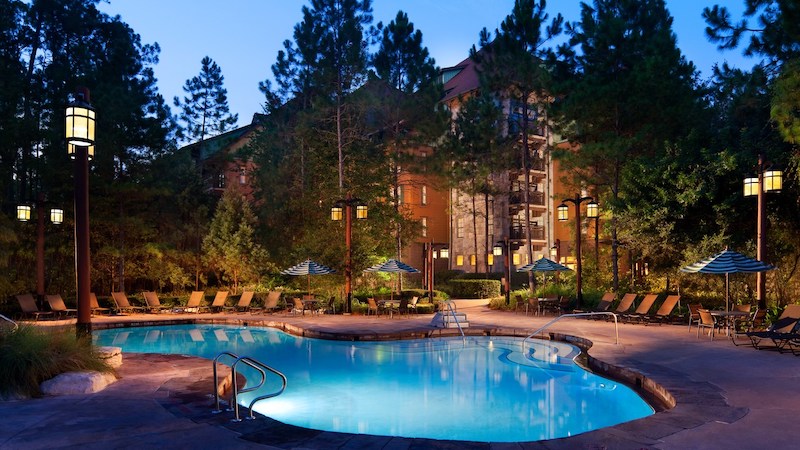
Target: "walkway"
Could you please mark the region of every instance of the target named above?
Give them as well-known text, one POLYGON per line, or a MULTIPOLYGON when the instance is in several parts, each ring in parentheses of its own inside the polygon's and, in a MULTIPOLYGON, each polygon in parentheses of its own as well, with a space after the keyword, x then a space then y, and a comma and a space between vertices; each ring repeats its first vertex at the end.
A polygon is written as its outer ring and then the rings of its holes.
MULTIPOLYGON (((613 325, 606 322, 566 319, 555 325, 551 331, 584 337, 594 342, 590 355, 611 364, 632 368, 666 388, 677 399, 677 407, 633 422, 564 439, 518 444, 495 444, 436 441, 322 432, 283 425, 267 418, 235 424, 208 413, 209 399, 204 395, 210 384, 210 368, 207 361, 186 357, 151 355, 127 355, 120 371, 122 379, 101 393, 0 403, 0 448, 211 448, 374 448, 401 449, 422 448, 549 449, 586 448, 729 449, 794 448, 798 437, 794 433, 800 413, 795 391, 800 375, 800 357, 732 345, 728 339, 698 339, 683 326, 620 325, 620 345, 615 345, 613 325)), ((357 316, 275 316, 263 316, 269 322, 315 333, 359 334, 372 340, 398 333, 406 335, 439 332, 429 326, 430 316, 394 319, 357 316)), ((472 330, 523 334, 539 327, 551 318, 537 318, 479 307, 462 308, 468 315, 472 330)), ((185 316, 162 315, 97 318, 98 325, 133 320, 156 321, 185 316)), ((245 320, 254 325, 260 315, 193 315, 198 318, 245 320)))

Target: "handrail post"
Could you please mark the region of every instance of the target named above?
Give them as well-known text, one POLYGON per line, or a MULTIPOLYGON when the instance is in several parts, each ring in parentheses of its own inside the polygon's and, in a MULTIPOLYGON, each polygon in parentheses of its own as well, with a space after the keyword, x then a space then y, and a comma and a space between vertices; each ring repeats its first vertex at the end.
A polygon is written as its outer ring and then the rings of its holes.
POLYGON ((526 337, 521 343, 521 350, 524 354, 526 341, 547 328, 551 325, 566 317, 579 317, 583 316, 606 315, 610 315, 614 318, 615 328, 615 345, 619 345, 618 320, 618 315, 613 312, 603 311, 601 312, 573 313, 561 315, 555 318, 526 337))
POLYGON ((213 389, 215 400, 215 405, 216 409, 212 410, 212 413, 216 414, 221 412, 220 405, 219 393, 218 389, 219 383, 218 377, 217 364, 220 358, 224 356, 229 356, 236 360, 239 358, 236 354, 229 352, 225 351, 220 353, 214 358, 212 362, 213 366, 213 382, 214 384, 213 389))

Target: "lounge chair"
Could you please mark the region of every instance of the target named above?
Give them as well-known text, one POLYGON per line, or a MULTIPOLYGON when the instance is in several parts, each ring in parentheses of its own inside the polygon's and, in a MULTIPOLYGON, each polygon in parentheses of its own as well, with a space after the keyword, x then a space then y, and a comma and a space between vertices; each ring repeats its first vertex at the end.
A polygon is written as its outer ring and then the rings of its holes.
POLYGON ((173 312, 190 313, 199 313, 201 309, 201 303, 204 298, 204 291, 192 291, 186 305, 182 307, 175 308, 173 312))
POLYGON ((147 304, 147 307, 151 313, 159 313, 170 310, 173 308, 162 305, 155 291, 144 291, 143 296, 147 304))
POLYGON ((660 324, 669 319, 673 311, 679 302, 680 300, 680 295, 668 295, 654 315, 643 316, 644 322, 649 323, 656 322, 660 324))
POLYGON ((617 306, 612 313, 619 315, 623 315, 627 313, 632 307, 637 296, 637 294, 631 293, 626 293, 622 298, 617 306))
POLYGON ((264 301, 264 306, 259 308, 251 307, 249 312, 254 313, 259 312, 263 310, 271 313, 274 312, 280 308, 279 304, 281 293, 280 291, 270 291, 267 295, 264 301))
POLYGON ((417 312, 416 307, 419 300, 419 296, 413 296, 410 301, 409 300, 408 306, 409 314, 413 309, 413 311, 416 315, 417 312))
POLYGON ((254 295, 254 291, 243 291, 238 302, 235 306, 227 307, 222 308, 227 311, 242 312, 247 312, 251 310, 251 303, 254 295))
POLYGON ((116 307, 115 309, 117 314, 124 313, 136 313, 145 311, 146 308, 139 306, 135 306, 131 305, 125 293, 123 292, 112 292, 111 295, 116 307))
POLYGON ((639 305, 633 313, 624 315, 623 319, 630 322, 637 321, 644 321, 646 316, 649 314, 649 311, 655 302, 658 296, 657 294, 646 294, 639 305))
POLYGON ((51 311, 59 318, 63 318, 77 315, 77 309, 67 308, 62 297, 58 293, 53 295, 46 295, 45 298, 50 306, 51 311))
POLYGON ((591 309, 574 310, 573 312, 576 313, 601 312, 607 312, 615 298, 615 294, 612 292, 606 292, 604 294, 596 307, 591 309))
POLYGON ((691 327, 693 323, 700 323, 700 319, 699 310, 703 309, 702 304, 688 304, 689 311, 688 320, 688 329, 690 333, 691 327))
POLYGON ((786 307, 780 316, 767 330, 750 332, 745 333, 750 339, 753 346, 758 349, 773 349, 782 350, 786 344, 800 337, 797 333, 800 333, 800 305, 796 304, 786 305, 786 307), (762 345, 767 341, 772 342, 772 345, 762 345))
POLYGON ((90 308, 93 315, 97 313, 104 314, 110 314, 112 309, 108 308, 100 307, 96 294, 92 291, 90 294, 90 308))
POLYGON ((225 303, 229 294, 229 291, 218 291, 215 295, 215 297, 212 303, 207 309, 211 312, 218 312, 222 311, 225 307, 225 303))
POLYGON ((21 317, 23 318, 28 317, 28 318, 32 317, 36 320, 43 316, 49 317, 53 317, 54 313, 51 311, 40 311, 32 294, 28 293, 15 296, 18 302, 22 312, 21 317))

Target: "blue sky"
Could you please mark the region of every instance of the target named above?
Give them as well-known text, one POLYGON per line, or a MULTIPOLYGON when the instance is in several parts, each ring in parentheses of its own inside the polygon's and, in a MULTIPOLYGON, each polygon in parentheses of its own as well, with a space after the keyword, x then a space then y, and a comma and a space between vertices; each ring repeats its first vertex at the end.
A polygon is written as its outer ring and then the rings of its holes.
MULTIPOLYGON (((271 76, 270 68, 285 39, 292 39, 293 27, 302 19, 301 8, 306 2, 297 0, 108 0, 98 6, 109 15, 120 15, 141 37, 144 43, 158 43, 161 48, 160 62, 155 68, 160 91, 171 105, 173 96, 183 96, 182 87, 186 80, 200 73, 200 60, 206 55, 215 60, 222 70, 232 112, 239 114, 239 125, 248 124, 254 113, 262 111, 263 100, 257 84, 271 76)), ((440 67, 452 66, 467 57, 469 48, 477 43, 480 30, 485 27, 493 31, 511 11, 514 0, 373 0, 374 21, 391 22, 400 8, 407 13, 411 21, 423 34, 423 42, 440 67)), ((721 52, 705 38, 702 8, 723 3, 732 11, 734 19, 740 17, 744 0, 667 0, 667 6, 674 18, 674 31, 683 54, 698 67, 703 77, 709 77, 714 64, 725 62, 746 69, 752 67, 753 61, 743 57, 741 49, 721 52)), ((579 0, 549 0, 547 9, 551 16, 560 11, 569 22, 579 19, 579 0)))

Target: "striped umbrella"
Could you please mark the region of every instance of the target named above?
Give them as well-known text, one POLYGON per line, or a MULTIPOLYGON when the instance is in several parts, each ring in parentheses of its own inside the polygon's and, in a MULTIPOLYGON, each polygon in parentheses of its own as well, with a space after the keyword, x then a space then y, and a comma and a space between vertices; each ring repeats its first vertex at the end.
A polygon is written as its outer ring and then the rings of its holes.
POLYGON ((307 277, 307 283, 309 294, 310 292, 310 275, 321 275, 334 273, 335 270, 308 259, 307 260, 294 266, 280 272, 280 274, 297 276, 306 275, 307 277))
MULTIPOLYGON (((569 271, 573 270, 569 268, 545 257, 542 257, 533 263, 525 265, 517 269, 517 272, 552 272, 569 271)), ((543 285, 546 281, 546 275, 543 273, 543 285)))
MULTIPOLYGON (((419 273, 419 270, 408 265, 396 259, 390 259, 385 262, 375 265, 365 270, 365 272, 378 272, 397 273, 399 278, 401 273, 419 273)), ((393 300, 393 291, 390 296, 393 300)))
POLYGON ((729 290, 729 273, 754 273, 767 271, 775 269, 776 267, 758 260, 753 259, 734 251, 727 249, 718 254, 687 266, 680 269, 681 272, 690 273, 701 273, 722 274, 726 274, 726 311, 728 310, 729 290))

